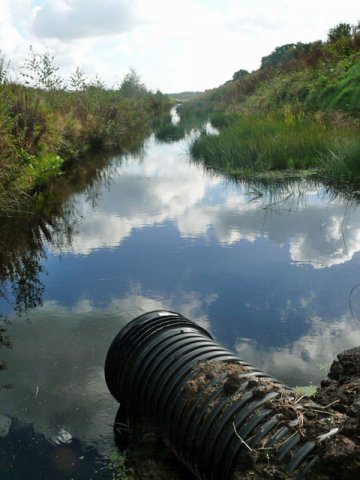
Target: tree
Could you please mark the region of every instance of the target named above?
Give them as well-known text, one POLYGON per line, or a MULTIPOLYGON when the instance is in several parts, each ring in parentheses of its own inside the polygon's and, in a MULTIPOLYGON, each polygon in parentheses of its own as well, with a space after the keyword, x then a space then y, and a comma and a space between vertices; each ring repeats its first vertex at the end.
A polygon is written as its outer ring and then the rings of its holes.
POLYGON ((339 23, 338 25, 333 28, 330 29, 328 33, 328 40, 330 43, 334 43, 341 39, 345 38, 350 39, 352 34, 353 27, 350 24, 346 23, 339 23))
POLYGON ((83 91, 87 88, 88 84, 87 79, 84 72, 78 67, 77 66, 75 72, 71 75, 69 81, 70 87, 74 90, 83 91))
POLYGON ((249 73, 248 71, 244 69, 241 69, 237 71, 233 74, 233 76, 232 80, 237 81, 237 80, 241 80, 247 76, 249 75, 249 73))
POLYGON ((88 86, 89 87, 90 87, 93 89, 102 90, 106 90, 107 88, 105 82, 96 74, 94 78, 95 79, 92 79, 88 86))
POLYGON ((289 52, 295 49, 296 45, 294 44, 286 44, 275 48, 269 55, 262 57, 261 62, 261 68, 270 67, 268 66, 276 65, 281 63, 288 58, 288 56, 289 52))
POLYGON ((8 70, 10 65, 10 61, 6 61, 6 58, 4 54, 1 54, 1 49, 0 52, 0 85, 6 84, 8 80, 7 74, 8 76, 8 70))
POLYGON ((135 69, 131 68, 122 81, 120 87, 120 91, 124 96, 129 98, 142 96, 146 93, 146 89, 144 85, 141 81, 141 76, 137 73, 135 69))
POLYGON ((20 73, 24 80, 25 84, 33 86, 40 89, 53 90, 61 89, 63 85, 61 77, 57 75, 59 68, 54 62, 55 57, 48 52, 43 54, 39 54, 34 51, 32 46, 30 46, 30 53, 29 57, 25 59, 24 63, 20 69, 20 73))

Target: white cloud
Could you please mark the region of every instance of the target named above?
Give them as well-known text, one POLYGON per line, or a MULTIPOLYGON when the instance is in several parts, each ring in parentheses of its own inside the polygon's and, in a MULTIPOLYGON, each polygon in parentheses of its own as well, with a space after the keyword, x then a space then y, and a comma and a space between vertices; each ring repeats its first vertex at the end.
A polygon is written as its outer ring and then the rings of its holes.
POLYGON ((12 59, 15 66, 21 63, 31 43, 40 53, 49 50, 56 58, 66 77, 79 66, 90 76, 97 74, 111 85, 119 81, 130 66, 134 66, 142 75, 147 86, 153 89, 159 88, 166 92, 185 90, 201 90, 214 87, 231 78, 233 73, 241 68, 251 70, 258 67, 262 56, 269 54, 274 47, 287 43, 325 39, 328 30, 341 21, 356 23, 359 15, 358 2, 354 0, 326 1, 274 0, 244 1, 230 0, 206 2, 202 0, 167 1, 163 0, 90 0, 2 0, 2 17, 0 21, 0 37, 2 51, 12 59))
POLYGON ((349 316, 344 316, 337 320, 323 319, 314 316, 310 321, 308 331, 293 343, 281 348, 270 348, 266 349, 259 347, 255 341, 243 338, 239 338, 236 343, 236 350, 242 358, 265 372, 278 378, 289 385, 306 385, 310 383, 319 384, 322 378, 326 377, 332 361, 336 359, 336 355, 346 349, 351 348, 360 344, 360 334, 359 325, 349 316))
POLYGON ((66 42, 78 38, 105 36, 109 36, 130 31, 135 26, 136 22, 133 12, 132 3, 128 0, 103 0, 100 2, 96 0, 51 0, 41 6, 37 7, 33 24, 34 33, 39 37, 56 38, 66 42))
POLYGON ((32 13, 31 0, 2 0, 1 4, 0 27, 0 43, 1 53, 6 55, 7 59, 16 63, 19 59, 23 59, 24 52, 27 47, 26 42, 26 34, 24 31, 24 26, 32 13))
MULTIPOLYGON (((296 190, 286 203, 281 203, 272 211, 266 208, 269 198, 261 198, 249 203, 244 191, 239 191, 235 194, 228 194, 224 203, 210 206, 203 203, 195 205, 189 212, 185 212, 178 220, 178 226, 180 233, 184 236, 191 236, 206 235, 211 227, 219 242, 225 245, 232 244, 242 240, 253 242, 258 238, 266 238, 280 245, 288 245, 290 255, 292 262, 309 264, 318 269, 339 265, 350 260, 360 249, 360 213, 358 209, 349 210, 343 205, 333 202, 318 202, 316 197, 305 186, 302 194, 308 201, 296 207, 296 190)), ((289 193, 287 190, 283 195, 285 199, 289 193)))

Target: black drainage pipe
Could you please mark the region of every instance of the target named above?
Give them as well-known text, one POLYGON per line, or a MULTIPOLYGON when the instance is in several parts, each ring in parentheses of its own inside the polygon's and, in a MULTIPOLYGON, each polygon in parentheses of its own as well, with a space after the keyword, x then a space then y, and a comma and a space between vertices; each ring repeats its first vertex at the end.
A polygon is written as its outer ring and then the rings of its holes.
POLYGON ((154 311, 139 316, 122 329, 111 345, 106 359, 105 376, 109 390, 131 417, 143 415, 155 419, 161 431, 165 443, 199 480, 229 480, 241 463, 241 458, 252 449, 270 449, 276 453, 275 462, 284 466, 284 472, 302 479, 317 460, 316 455, 308 456, 316 446, 315 441, 302 441, 296 421, 284 422, 282 412, 289 401, 295 402, 293 390, 241 360, 239 356, 216 343, 207 331, 178 313, 166 311, 154 311))

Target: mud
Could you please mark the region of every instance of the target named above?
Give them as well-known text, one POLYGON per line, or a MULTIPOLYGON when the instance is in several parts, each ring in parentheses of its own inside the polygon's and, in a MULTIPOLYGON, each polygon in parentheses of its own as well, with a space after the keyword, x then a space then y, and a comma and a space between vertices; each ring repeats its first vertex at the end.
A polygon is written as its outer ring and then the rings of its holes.
POLYGON ((161 434, 153 420, 142 418, 133 422, 129 434, 127 450, 127 464, 129 473, 134 479, 138 480, 196 480, 193 476, 165 446, 161 438, 161 434))

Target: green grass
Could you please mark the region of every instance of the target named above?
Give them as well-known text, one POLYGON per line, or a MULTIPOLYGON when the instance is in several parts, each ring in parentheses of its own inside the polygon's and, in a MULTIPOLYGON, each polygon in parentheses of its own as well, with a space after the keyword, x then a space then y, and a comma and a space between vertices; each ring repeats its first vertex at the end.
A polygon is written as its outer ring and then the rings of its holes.
POLYGON ((335 41, 329 37, 327 42, 318 41, 307 44, 298 43, 290 49, 291 56, 285 54, 278 58, 274 54, 287 50, 280 47, 275 49, 270 56, 263 58, 273 61, 237 80, 231 80, 186 103, 183 109, 185 114, 197 113, 206 114, 220 131, 220 136, 210 137, 204 133, 190 146, 190 156, 197 161, 201 161, 208 167, 238 178, 250 178, 263 176, 269 172, 315 171, 323 181, 344 191, 360 190, 360 165, 359 148, 360 139, 360 29, 354 25, 349 36, 335 41))
POLYGON ((325 153, 319 156, 318 161, 319 175, 328 183, 337 187, 350 190, 359 189, 360 185, 360 141, 359 137, 355 138, 350 138, 344 137, 334 142, 325 153))
POLYGON ((190 146, 190 156, 196 161, 202 161, 206 166, 222 172, 246 178, 277 171, 290 172, 307 171, 316 172, 321 179, 330 184, 356 186, 360 181, 360 140, 357 128, 327 126, 310 118, 297 118, 286 114, 284 118, 272 118, 245 116, 238 116, 237 122, 232 115, 229 127, 223 128, 217 136, 207 135, 204 131, 190 146))
POLYGON ((323 109, 338 110, 343 110, 351 113, 352 114, 359 114, 360 110, 360 87, 359 89, 360 81, 360 57, 358 57, 357 62, 353 65, 349 66, 341 72, 339 72, 339 76, 325 89, 321 96, 321 106, 323 109))
POLYGON ((155 135, 156 139, 160 142, 166 143, 170 143, 174 141, 180 140, 184 137, 186 133, 185 128, 181 125, 177 124, 177 125, 173 124, 170 119, 165 121, 155 128, 155 135))

